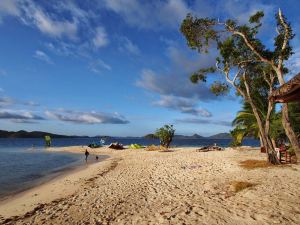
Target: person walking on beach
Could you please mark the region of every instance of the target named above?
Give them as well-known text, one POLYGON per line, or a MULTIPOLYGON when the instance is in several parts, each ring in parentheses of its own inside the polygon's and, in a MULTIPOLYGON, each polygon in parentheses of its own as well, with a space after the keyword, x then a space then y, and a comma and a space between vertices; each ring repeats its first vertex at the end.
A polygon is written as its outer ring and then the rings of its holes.
POLYGON ((86 148, 85 153, 85 160, 87 163, 87 159, 89 155, 89 153, 86 148))

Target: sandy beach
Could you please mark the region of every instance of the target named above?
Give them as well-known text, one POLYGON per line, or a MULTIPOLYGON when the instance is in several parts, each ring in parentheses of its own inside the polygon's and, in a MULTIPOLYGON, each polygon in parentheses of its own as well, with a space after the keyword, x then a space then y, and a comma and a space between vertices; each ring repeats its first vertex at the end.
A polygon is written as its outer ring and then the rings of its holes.
MULTIPOLYGON (((15 196, 0 203, 0 223, 5 224, 232 224, 299 224, 300 218, 300 165, 281 166, 251 169, 247 169, 240 166, 241 161, 248 160, 265 160, 265 155, 253 148, 228 149, 224 151, 206 152, 196 152, 196 148, 175 148, 168 152, 163 152, 139 150, 125 150, 117 151, 103 147, 89 152, 101 155, 110 155, 109 159, 68 173, 46 183, 15 196), (240 191, 234 190, 233 182, 249 182, 250 186, 240 191)), ((84 147, 51 148, 50 151, 84 152, 84 147)))

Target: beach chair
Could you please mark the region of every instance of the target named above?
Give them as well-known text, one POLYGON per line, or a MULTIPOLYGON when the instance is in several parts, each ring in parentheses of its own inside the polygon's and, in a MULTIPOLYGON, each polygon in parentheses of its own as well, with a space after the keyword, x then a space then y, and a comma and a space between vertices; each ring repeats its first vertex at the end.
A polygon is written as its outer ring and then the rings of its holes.
POLYGON ((279 149, 279 159, 280 163, 291 163, 291 154, 289 153, 284 145, 282 145, 279 149))

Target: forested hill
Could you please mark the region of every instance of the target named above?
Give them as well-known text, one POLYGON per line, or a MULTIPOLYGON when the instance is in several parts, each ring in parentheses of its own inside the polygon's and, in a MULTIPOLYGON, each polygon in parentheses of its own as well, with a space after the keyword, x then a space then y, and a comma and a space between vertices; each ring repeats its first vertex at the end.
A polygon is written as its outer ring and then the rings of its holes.
MULTIPOLYGON (((62 135, 45 132, 39 131, 35 131, 29 132, 22 130, 14 132, 15 131, 8 131, 0 130, 0 138, 44 138, 44 136, 48 135, 54 138, 66 138, 83 137, 81 136, 74 136, 62 135)), ((88 136, 83 136, 86 137, 88 136)))

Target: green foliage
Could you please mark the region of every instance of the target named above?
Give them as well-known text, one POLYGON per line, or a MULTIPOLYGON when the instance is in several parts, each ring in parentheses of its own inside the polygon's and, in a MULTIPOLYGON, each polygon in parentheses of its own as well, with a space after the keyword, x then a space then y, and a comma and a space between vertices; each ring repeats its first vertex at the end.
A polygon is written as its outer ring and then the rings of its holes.
POLYGON ((255 15, 250 16, 249 21, 251 23, 260 23, 261 20, 264 16, 264 12, 263 11, 259 11, 254 14, 255 15))
MULTIPOLYGON (((259 30, 262 25, 263 11, 259 11, 249 17, 249 23, 245 24, 238 24, 236 20, 229 19, 224 22, 214 18, 198 18, 188 14, 181 24, 181 31, 185 37, 190 48, 196 50, 201 53, 206 53, 211 49, 215 49, 216 45, 219 54, 216 60, 218 71, 201 69, 192 75, 190 79, 193 83, 202 82, 206 82, 208 74, 221 71, 226 75, 226 79, 237 91, 240 96, 244 97, 245 102, 251 100, 258 110, 259 118, 263 125, 266 120, 269 99, 268 98, 270 89, 269 82, 274 90, 278 82, 277 77, 274 81, 269 75, 273 73, 277 74, 279 73, 274 71, 274 67, 286 60, 293 54, 290 42, 294 36, 291 26, 283 15, 281 18, 279 12, 276 16, 278 33, 274 42, 274 47, 267 48, 258 37, 259 30), (243 94, 246 90, 245 81, 250 86, 250 96, 243 94), (282 46, 286 46, 284 50, 282 46), (235 72, 240 71, 240 73, 235 72)), ((239 144, 239 138, 245 135, 259 136, 258 123, 253 113, 250 104, 239 113, 234 121, 236 128, 232 135, 236 135, 235 144, 239 144)), ((273 137, 280 137, 284 132, 281 122, 280 116, 273 110, 271 114, 270 132, 273 137)), ((211 86, 211 91, 218 95, 229 93, 228 87, 224 84, 224 79, 217 79, 211 86)), ((299 121, 291 119, 291 123, 295 130, 300 129, 299 121)), ((287 73, 288 71, 282 63, 282 72, 287 73)))
POLYGON ((198 83, 199 81, 204 82, 208 81, 206 79, 207 76, 205 75, 208 73, 213 73, 217 70, 213 67, 208 67, 210 68, 206 68, 200 69, 196 72, 191 75, 190 79, 192 83, 198 83))
POLYGON ((173 125, 164 125, 164 126, 158 129, 157 130, 155 134, 160 140, 160 144, 164 147, 168 148, 173 139, 175 132, 175 128, 174 130, 173 125))
POLYGON ((249 103, 244 102, 243 107, 243 109, 237 113, 236 118, 233 120, 232 125, 236 127, 231 132, 231 134, 234 140, 233 139, 232 145, 238 146, 242 144, 243 139, 247 136, 251 136, 255 138, 259 138, 259 130, 257 122, 251 107, 249 103))
POLYGON ((218 96, 220 95, 224 95, 228 94, 230 89, 229 90, 229 86, 228 84, 217 81, 213 81, 215 82, 212 84, 210 88, 211 92, 218 96))
MULTIPOLYGON (((281 111, 280 111, 276 113, 272 119, 271 127, 270 132, 270 136, 275 139, 276 142, 280 142, 282 140, 286 140, 287 138, 284 128, 282 126, 282 115, 281 111)), ((289 114, 290 122, 294 131, 295 131, 295 133, 300 139, 300 103, 296 102, 294 103, 289 103, 288 107, 289 109, 289 114)))
POLYGON ((298 137, 300 137, 300 102, 295 102, 293 103, 289 103, 288 107, 289 109, 289 114, 290 122, 294 130, 298 137))
POLYGON ((234 130, 230 131, 231 136, 233 137, 233 141, 230 144, 231 147, 235 147, 243 145, 242 144, 243 139, 247 133, 246 129, 245 129, 241 127, 236 127, 234 130))
POLYGON ((188 46, 193 49, 197 49, 199 52, 203 52, 207 53, 208 51, 209 44, 210 40, 215 40, 216 42, 219 38, 218 32, 213 28, 216 24, 216 20, 214 19, 204 18, 200 18, 194 17, 190 14, 189 13, 183 21, 181 25, 180 31, 186 36, 188 46))
POLYGON ((284 15, 282 16, 284 21, 287 25, 287 33, 285 32, 285 28, 281 22, 280 19, 279 14, 276 14, 277 27, 277 31, 280 33, 274 38, 275 44, 275 49, 273 55, 274 61, 277 62, 279 56, 282 56, 284 60, 286 60, 293 54, 291 45, 290 44, 290 40, 292 40, 293 39, 295 35, 292 30, 290 23, 288 22, 287 21, 284 15), (288 41, 285 50, 282 50, 282 46, 286 35, 287 39, 288 37, 288 41))
POLYGON ((190 78, 191 82, 195 84, 196 83, 198 83, 200 81, 206 82, 206 75, 198 73, 193 73, 190 78))

